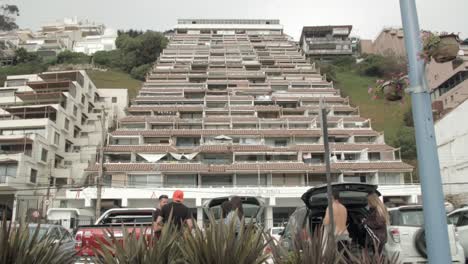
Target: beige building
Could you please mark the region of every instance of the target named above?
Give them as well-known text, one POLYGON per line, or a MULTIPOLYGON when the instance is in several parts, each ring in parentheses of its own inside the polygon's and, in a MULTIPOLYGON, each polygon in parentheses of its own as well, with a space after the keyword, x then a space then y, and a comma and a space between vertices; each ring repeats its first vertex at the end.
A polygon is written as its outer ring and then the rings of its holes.
POLYGON ((406 54, 403 29, 391 28, 384 28, 374 41, 370 40, 361 40, 361 54, 377 54, 385 56, 389 56, 406 57, 406 54))
POLYGON ((441 63, 437 63, 433 61, 426 65, 426 74, 429 87, 431 91, 431 96, 433 103, 433 109, 438 115, 442 115, 446 112, 456 107, 468 98, 468 42, 461 43, 459 57, 455 60, 451 62, 441 63))
MULTIPOLYGON (((159 58, 131 106, 127 108, 128 116, 119 120, 118 129, 109 133, 109 142, 104 151, 105 162, 103 210, 114 206, 129 207, 153 207, 156 203, 155 198, 162 194, 171 195, 174 190, 180 188, 185 192, 185 201, 200 225, 205 219, 201 206, 210 198, 233 195, 247 195, 259 197, 266 203, 264 221, 266 228, 283 222, 302 202, 300 197, 309 187, 326 183, 323 141, 319 113, 319 98, 323 98, 327 104, 332 176, 334 182, 378 183, 385 202, 394 199, 416 202, 420 191, 419 186, 405 182, 404 177, 414 169, 400 159, 399 150, 385 144, 384 135, 372 129, 370 120, 360 116, 358 108, 350 105, 348 99, 341 96, 340 91, 324 78, 297 48, 296 44, 285 34, 279 20, 213 20, 181 19, 175 27, 175 34, 159 58)), ((93 163, 87 170, 89 187, 79 191, 67 190, 66 206, 79 208, 95 206, 96 189, 93 185, 99 166, 93 163)))

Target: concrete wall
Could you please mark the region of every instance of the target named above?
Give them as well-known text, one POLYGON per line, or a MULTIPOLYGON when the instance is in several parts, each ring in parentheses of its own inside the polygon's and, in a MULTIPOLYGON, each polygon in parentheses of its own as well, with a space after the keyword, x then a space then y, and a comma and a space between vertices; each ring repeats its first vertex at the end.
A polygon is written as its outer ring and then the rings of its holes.
POLYGON ((435 128, 442 178, 444 185, 445 194, 464 194, 465 202, 468 202, 468 185, 467 181, 468 175, 468 122, 466 122, 466 116, 468 112, 468 101, 466 101, 460 105, 445 116, 435 124, 435 128))

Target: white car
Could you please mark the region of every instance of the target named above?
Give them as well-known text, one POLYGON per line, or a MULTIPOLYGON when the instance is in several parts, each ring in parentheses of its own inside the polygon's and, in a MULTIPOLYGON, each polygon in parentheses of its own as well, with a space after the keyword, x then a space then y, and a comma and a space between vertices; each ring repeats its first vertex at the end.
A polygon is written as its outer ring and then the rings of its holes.
POLYGON ((269 229, 269 233, 272 238, 276 240, 274 241, 277 242, 280 240, 282 232, 284 229, 284 227, 273 227, 269 229))
POLYGON ((464 207, 466 208, 462 208, 455 210, 449 214, 448 215, 448 222, 456 226, 457 232, 459 236, 459 240, 464 250, 465 256, 466 258, 468 255, 468 207, 464 207))
MULTIPOLYGON (((427 257, 424 228, 423 230, 424 220, 422 206, 414 205, 416 206, 403 206, 389 209, 390 219, 390 224, 388 228, 388 240, 385 249, 387 256, 391 256, 398 254, 400 263, 427 263, 427 257)), ((453 263, 465 263, 465 256, 463 248, 458 240, 454 225, 449 223, 448 228, 450 248, 453 263)))

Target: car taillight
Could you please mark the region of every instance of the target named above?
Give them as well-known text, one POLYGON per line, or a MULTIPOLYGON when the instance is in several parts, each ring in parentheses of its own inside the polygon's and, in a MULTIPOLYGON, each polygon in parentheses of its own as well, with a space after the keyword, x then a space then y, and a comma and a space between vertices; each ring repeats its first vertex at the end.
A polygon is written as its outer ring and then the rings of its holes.
POLYGON ((395 228, 391 228, 393 229, 390 229, 390 233, 392 240, 396 243, 400 243, 401 239, 400 241, 400 233, 399 229, 395 228))
POLYGON ((82 239, 83 235, 82 231, 78 231, 75 237, 75 246, 79 248, 83 247, 82 246, 82 239))

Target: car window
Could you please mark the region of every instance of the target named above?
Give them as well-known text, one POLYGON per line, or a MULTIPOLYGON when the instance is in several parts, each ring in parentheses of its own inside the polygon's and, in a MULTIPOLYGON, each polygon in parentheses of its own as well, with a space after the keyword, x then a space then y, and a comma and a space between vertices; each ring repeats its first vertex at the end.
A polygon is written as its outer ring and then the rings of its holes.
POLYGON ((400 213, 400 221, 399 225, 404 226, 420 226, 424 225, 424 220, 423 211, 421 210, 401 210, 400 213))
POLYGON ((65 228, 61 227, 60 226, 60 230, 62 234, 62 238, 64 242, 67 242, 71 240, 72 238, 69 232, 65 228))
POLYGON ((48 233, 51 238, 55 240, 59 240, 61 239, 61 235, 58 229, 59 228, 53 227, 51 229, 50 227, 49 233, 48 233))
POLYGON ((283 230, 279 228, 272 229, 272 233, 271 231, 272 235, 277 235, 283 230))
POLYGON ((460 216, 460 213, 455 213, 451 215, 448 218, 448 223, 451 224, 458 225, 458 221, 460 216))
POLYGON ((459 219, 457 227, 458 226, 467 226, 468 224, 468 212, 464 212, 461 216, 461 219, 459 219))

